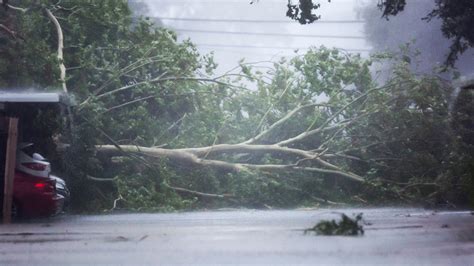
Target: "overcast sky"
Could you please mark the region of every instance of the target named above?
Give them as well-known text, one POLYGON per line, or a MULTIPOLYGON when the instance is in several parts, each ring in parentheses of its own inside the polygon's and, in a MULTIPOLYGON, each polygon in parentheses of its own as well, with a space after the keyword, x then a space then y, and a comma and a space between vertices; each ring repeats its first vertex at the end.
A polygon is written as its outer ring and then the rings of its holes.
POLYGON ((250 4, 250 0, 145 0, 149 7, 149 16, 159 17, 165 25, 176 30, 181 40, 189 38, 196 44, 202 53, 215 52, 216 61, 219 65, 219 73, 237 65, 238 60, 244 57, 248 61, 274 60, 286 55, 294 55, 297 48, 301 54, 307 47, 324 45, 328 47, 337 47, 349 50, 360 51, 364 56, 368 53, 364 51, 370 48, 363 38, 363 23, 360 22, 355 10, 356 5, 363 4, 363 0, 333 0, 330 4, 322 0, 322 6, 319 12, 322 17, 321 22, 307 25, 302 25, 285 17, 287 0, 263 0, 250 4), (260 35, 253 35, 248 33, 260 33, 260 35), (251 20, 251 22, 242 22, 246 20, 251 20), (345 23, 333 23, 336 21, 345 23))

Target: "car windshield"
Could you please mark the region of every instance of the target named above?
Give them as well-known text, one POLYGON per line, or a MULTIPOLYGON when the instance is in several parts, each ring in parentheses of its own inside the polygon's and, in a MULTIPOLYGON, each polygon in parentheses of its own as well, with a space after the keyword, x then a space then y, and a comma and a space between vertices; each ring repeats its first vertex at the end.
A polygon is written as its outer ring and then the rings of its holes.
POLYGON ((24 153, 30 157, 33 157, 33 155, 36 151, 35 152, 35 148, 33 144, 24 144, 26 145, 19 150, 24 153))

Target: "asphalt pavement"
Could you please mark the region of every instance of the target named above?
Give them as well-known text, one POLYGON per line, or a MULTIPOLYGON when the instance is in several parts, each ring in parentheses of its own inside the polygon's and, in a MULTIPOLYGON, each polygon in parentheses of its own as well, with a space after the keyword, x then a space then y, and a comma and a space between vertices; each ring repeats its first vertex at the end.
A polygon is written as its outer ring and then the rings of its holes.
POLYGON ((45 219, 0 226, 0 265, 356 265, 474 265, 474 216, 471 211, 441 212, 419 209, 382 208, 378 209, 319 209, 262 211, 258 210, 231 210, 162 214, 117 214, 86 216, 76 215, 66 215, 45 219), (304 233, 304 229, 311 227, 321 219, 338 219, 341 212, 350 215, 363 212, 365 234, 361 236, 319 236, 304 233))

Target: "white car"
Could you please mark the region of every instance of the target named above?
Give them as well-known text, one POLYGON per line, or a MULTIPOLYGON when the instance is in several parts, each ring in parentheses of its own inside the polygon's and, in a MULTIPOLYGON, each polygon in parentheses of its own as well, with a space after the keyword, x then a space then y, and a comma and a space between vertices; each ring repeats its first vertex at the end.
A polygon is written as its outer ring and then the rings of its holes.
POLYGON ((32 149, 33 145, 32 143, 19 143, 18 146, 16 158, 16 169, 24 173, 34 176, 43 177, 47 178, 50 176, 51 168, 50 163, 46 161, 46 159, 41 155, 37 153, 34 153, 32 149))
POLYGON ((39 177, 48 178, 55 181, 55 188, 57 193, 65 198, 65 204, 68 205, 70 197, 70 193, 65 181, 62 179, 52 174, 51 173, 51 166, 49 162, 40 154, 34 152, 33 145, 32 143, 19 143, 17 147, 16 164, 16 170, 27 174, 32 176, 39 177))

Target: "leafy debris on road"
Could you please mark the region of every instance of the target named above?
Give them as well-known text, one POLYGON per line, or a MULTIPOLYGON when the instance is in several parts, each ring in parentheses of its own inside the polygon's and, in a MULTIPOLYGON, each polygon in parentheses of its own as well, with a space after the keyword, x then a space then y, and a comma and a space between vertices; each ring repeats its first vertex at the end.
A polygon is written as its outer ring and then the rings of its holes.
POLYGON ((122 236, 116 236, 118 237, 109 238, 105 241, 110 242, 125 242, 130 241, 130 238, 122 236))
POLYGON ((310 228, 304 230, 305 234, 313 231, 316 235, 324 235, 328 236, 337 235, 348 236, 363 235, 364 231, 363 226, 358 223, 362 222, 362 213, 358 213, 353 219, 344 214, 341 214, 341 220, 337 222, 334 219, 330 220, 323 220, 317 223, 314 227, 310 228))
POLYGON ((148 235, 144 235, 137 241, 139 242, 144 240, 149 237, 148 236, 148 235))

